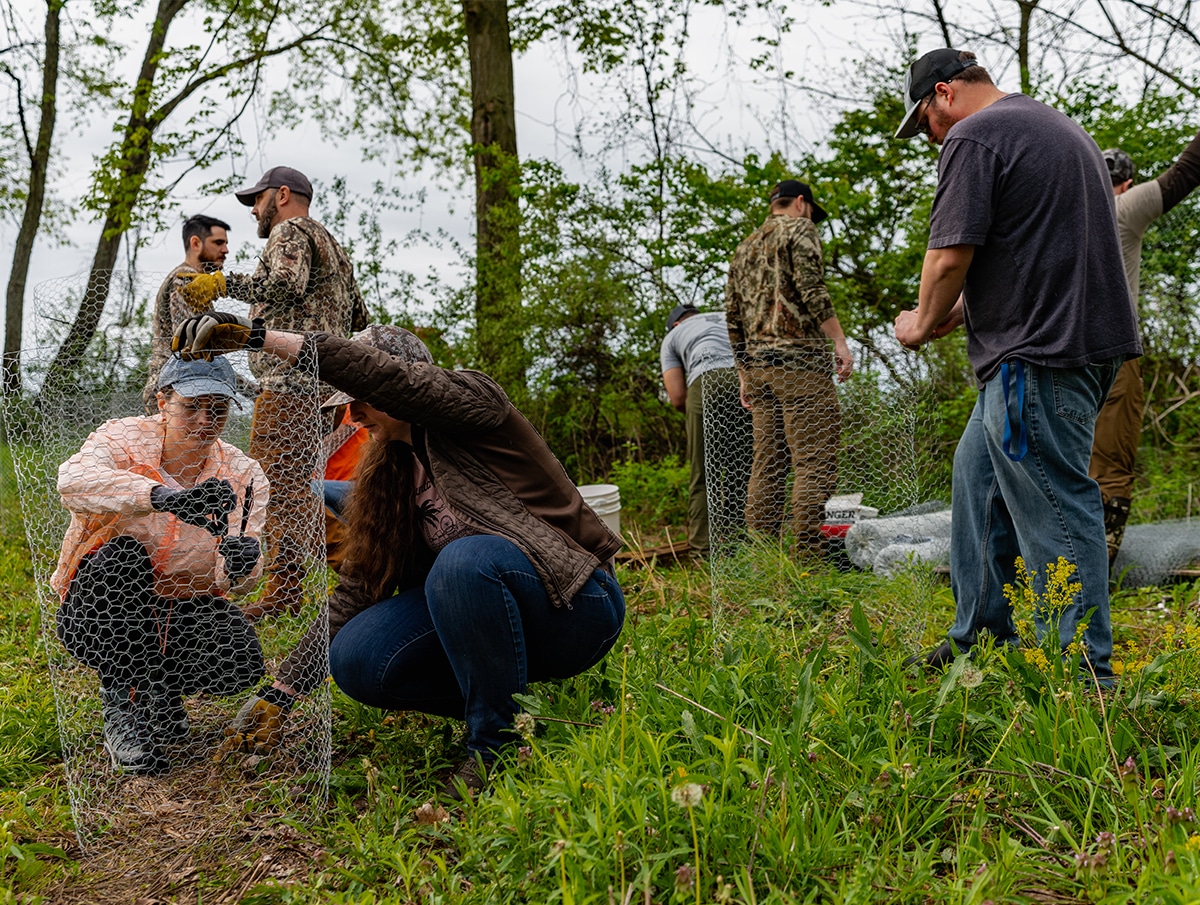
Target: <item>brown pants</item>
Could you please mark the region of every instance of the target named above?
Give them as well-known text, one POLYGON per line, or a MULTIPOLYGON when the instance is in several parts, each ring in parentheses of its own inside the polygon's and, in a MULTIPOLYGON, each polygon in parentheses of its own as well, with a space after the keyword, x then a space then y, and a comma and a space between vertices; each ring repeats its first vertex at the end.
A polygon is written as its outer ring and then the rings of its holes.
POLYGON ((747 496, 746 517, 748 529, 778 535, 783 526, 789 465, 793 479, 791 498, 795 548, 820 551, 822 539, 820 527, 824 517, 824 505, 836 488, 841 421, 838 399, 830 374, 782 365, 752 365, 746 368, 746 392, 753 406, 753 460, 747 496))
POLYGON ((688 541, 693 552, 707 556, 710 552, 710 504, 718 541, 737 535, 744 527, 747 485, 752 445, 752 427, 750 414, 741 406, 739 385, 736 370, 731 367, 705 371, 688 386, 686 415, 687 453, 690 466, 688 520, 688 541))
POLYGON ((317 413, 308 397, 264 390, 256 399, 252 418, 249 453, 262 466, 270 484, 270 494, 263 536, 266 544, 265 570, 269 582, 263 598, 283 594, 288 604, 298 603, 301 583, 306 574, 305 561, 313 547, 315 531, 321 515, 321 502, 309 487, 316 462, 318 427, 313 421, 317 413))
POLYGON ((1136 461, 1140 438, 1145 397, 1140 358, 1124 362, 1095 422, 1093 446, 1089 474, 1099 485, 1105 510, 1105 524, 1111 564, 1120 546, 1134 486, 1136 461))

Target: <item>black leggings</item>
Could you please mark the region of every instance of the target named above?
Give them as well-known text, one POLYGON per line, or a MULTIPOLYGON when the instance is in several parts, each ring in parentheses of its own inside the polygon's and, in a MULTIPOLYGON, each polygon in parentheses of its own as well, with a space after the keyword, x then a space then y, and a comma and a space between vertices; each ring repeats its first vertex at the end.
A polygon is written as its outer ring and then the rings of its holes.
POLYGON ((96 670, 104 684, 164 689, 186 695, 204 692, 225 696, 245 689, 262 677, 264 671, 262 649, 252 626, 237 607, 225 599, 208 595, 172 600, 155 595, 151 560, 143 544, 129 536, 118 536, 84 558, 56 615, 57 634, 67 650, 84 664, 96 670))

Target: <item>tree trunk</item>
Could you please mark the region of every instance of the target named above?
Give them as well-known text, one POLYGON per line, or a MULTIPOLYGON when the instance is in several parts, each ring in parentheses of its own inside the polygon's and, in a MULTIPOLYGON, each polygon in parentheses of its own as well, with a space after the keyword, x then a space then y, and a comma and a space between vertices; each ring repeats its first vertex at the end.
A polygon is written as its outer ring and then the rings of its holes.
POLYGON ((522 317, 520 267, 519 159, 517 154, 512 56, 506 0, 462 0, 470 65, 473 114, 471 126, 475 168, 477 249, 475 319, 480 365, 511 393, 518 393, 525 388, 527 361, 522 317))
POLYGON ((60 47, 59 30, 61 13, 65 0, 48 0, 44 33, 45 44, 39 126, 36 144, 31 153, 28 194, 14 251, 6 298, 5 339, 3 355, 3 393, 18 394, 21 385, 20 360, 24 319, 24 298, 34 240, 40 224, 43 207, 52 140, 56 117, 56 100, 60 47))
POLYGON ((1028 95, 1032 93, 1032 78, 1030 66, 1030 28, 1032 16, 1040 0, 1018 0, 1020 12, 1020 18, 1017 53, 1020 77, 1021 93, 1028 95))
POLYGON ((151 163, 151 144, 153 133, 158 124, 151 116, 151 96, 171 21, 186 5, 187 0, 160 0, 136 85, 129 119, 124 131, 117 166, 109 193, 109 205, 79 310, 48 372, 42 392, 54 399, 66 392, 97 329, 107 301, 111 274, 116 261, 122 237, 131 225, 133 212, 151 163))

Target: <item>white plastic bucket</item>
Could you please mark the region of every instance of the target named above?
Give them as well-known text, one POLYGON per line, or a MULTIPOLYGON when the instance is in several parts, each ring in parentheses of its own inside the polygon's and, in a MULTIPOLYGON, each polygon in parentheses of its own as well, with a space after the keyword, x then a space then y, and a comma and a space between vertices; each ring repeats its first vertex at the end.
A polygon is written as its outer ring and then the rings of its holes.
POLYGON ((877 518, 879 513, 877 508, 862 505, 862 493, 830 496, 825 506, 825 518, 821 528, 822 534, 828 537, 844 538, 852 526, 861 520, 877 518))
POLYGON ((620 534, 620 499, 618 486, 610 484, 594 484, 592 485, 580 485, 578 489, 583 499, 614 533, 620 534))

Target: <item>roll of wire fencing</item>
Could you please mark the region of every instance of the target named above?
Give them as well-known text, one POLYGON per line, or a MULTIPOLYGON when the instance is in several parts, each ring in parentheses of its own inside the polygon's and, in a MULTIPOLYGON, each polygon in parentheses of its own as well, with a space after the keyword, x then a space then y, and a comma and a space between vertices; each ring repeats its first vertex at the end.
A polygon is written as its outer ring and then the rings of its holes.
POLYGON ((948 498, 949 462, 938 461, 922 381, 902 385, 889 371, 858 368, 844 384, 836 381, 831 345, 824 341, 813 341, 780 351, 741 356, 739 368, 714 368, 703 373, 705 471, 710 527, 714 630, 719 644, 741 613, 753 612, 773 622, 816 624, 830 610, 857 601, 875 624, 907 644, 923 635, 932 592, 948 560, 939 544, 920 545, 931 538, 906 536, 902 525, 886 541, 889 567, 879 570, 871 559, 851 555, 864 548, 854 537, 869 525, 891 529, 890 517, 943 509, 948 498), (843 588, 835 604, 828 592, 832 584, 843 588), (899 556, 897 544, 911 548, 899 556))
MULTIPOLYGON (((245 837, 246 825, 317 813, 327 795, 330 759, 330 685, 328 678, 328 592, 318 460, 326 419, 313 355, 281 370, 278 360, 239 352, 196 363, 160 355, 161 376, 146 385, 151 333, 144 314, 166 275, 113 273, 99 279, 82 275, 44 283, 34 288, 30 344, 21 353, 22 391, 7 398, 4 413, 32 562, 73 814, 81 847, 91 856, 120 846, 123 859, 154 861, 173 849, 245 837), (239 717, 302 639, 307 639, 291 682, 309 691, 255 735, 239 717), (103 307, 94 336, 72 363, 61 354, 68 327, 90 304, 103 307)), ((236 312, 240 303, 217 299, 236 312)))

